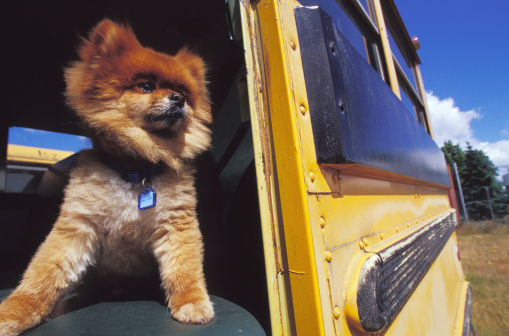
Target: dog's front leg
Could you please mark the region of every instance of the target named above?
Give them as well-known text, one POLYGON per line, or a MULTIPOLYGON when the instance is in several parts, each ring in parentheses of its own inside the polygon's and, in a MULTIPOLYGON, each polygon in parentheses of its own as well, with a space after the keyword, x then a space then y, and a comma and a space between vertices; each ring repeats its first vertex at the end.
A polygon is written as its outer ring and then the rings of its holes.
POLYGON ((153 245, 154 253, 159 263, 163 286, 166 292, 169 308, 174 318, 185 323, 203 324, 209 322, 214 316, 213 305, 207 292, 203 270, 203 247, 202 238, 196 217, 188 218, 162 226, 155 232, 153 245))
POLYGON ((86 225, 75 223, 67 225, 59 219, 53 229, 39 248, 29 265, 20 284, 8 298, 4 300, 0 306, 0 335, 5 336, 17 335, 24 331, 37 325, 50 313, 59 298, 65 295, 70 286, 78 281, 86 268, 93 262, 93 253, 96 242, 96 234, 86 225))

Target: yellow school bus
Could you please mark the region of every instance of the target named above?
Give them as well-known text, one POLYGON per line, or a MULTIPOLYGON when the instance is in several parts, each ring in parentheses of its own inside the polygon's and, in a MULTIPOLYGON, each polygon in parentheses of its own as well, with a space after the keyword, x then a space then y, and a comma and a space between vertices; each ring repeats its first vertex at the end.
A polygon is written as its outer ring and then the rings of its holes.
MULTIPOLYGON (((160 1, 153 8, 140 1, 118 6, 96 3, 92 12, 86 2, 69 2, 65 5, 72 20, 61 17, 58 11, 44 11, 49 28, 27 19, 25 25, 44 34, 47 45, 74 45, 64 31, 78 31, 83 35, 104 16, 127 18, 143 45, 163 47, 174 40, 190 40, 209 65, 214 118, 212 150, 197 160, 198 216, 205 243, 205 273, 217 316, 205 326, 186 326, 172 320, 163 301, 140 293, 143 289, 158 288, 158 280, 129 287, 133 297, 104 296, 104 291, 87 285, 88 294, 68 297, 72 310, 57 317, 27 333, 51 335, 99 334, 118 335, 330 335, 471 335, 472 294, 461 267, 455 232, 457 221, 446 194, 451 186, 444 156, 433 140, 419 64, 418 41, 410 37, 393 0, 230 0, 224 1, 160 1)), ((40 185, 20 192, 1 189, 0 254, 0 299, 6 297, 58 213, 58 191, 72 162, 72 156, 48 170, 40 185), (44 189, 53 199, 34 193, 44 189)), ((38 128, 80 134, 74 120, 55 108, 41 117, 39 105, 54 107, 58 104, 36 95, 32 102, 26 93, 17 100, 15 95, 7 106, 8 122, 2 119, 0 138, 6 140, 6 126, 38 128), (24 111, 20 113, 18 101, 23 101, 24 111)), ((42 169, 72 153, 10 146, 0 172, 21 166, 42 169)), ((29 9, 10 1, 7 11, 38 14, 39 2, 29 9)), ((39 78, 32 79, 41 89, 54 88, 39 78)), ((54 52, 56 48, 42 48, 38 57, 54 52)), ((24 67, 21 63, 11 81, 16 81, 24 67)), ((44 62, 39 68, 51 67, 55 62, 44 62)), ((56 64, 58 74, 65 64, 56 64)))
POLYGON ((54 164, 66 158, 75 153, 71 151, 67 151, 34 147, 28 146, 9 144, 7 148, 7 161, 12 162, 34 164, 49 165, 54 164))
POLYGON ((458 255, 455 233, 456 218, 447 198, 449 179, 443 155, 432 139, 415 41, 411 40, 392 0, 330 2, 312 1, 264 1, 240 4, 243 40, 246 54, 247 79, 265 254, 273 335, 360 335, 378 333, 385 335, 470 335, 471 290, 464 277, 458 255), (411 68, 415 82, 410 81, 403 67, 411 68), (409 100, 415 109, 406 109, 403 100, 409 100), (403 56, 405 64, 400 64, 396 52, 403 56))

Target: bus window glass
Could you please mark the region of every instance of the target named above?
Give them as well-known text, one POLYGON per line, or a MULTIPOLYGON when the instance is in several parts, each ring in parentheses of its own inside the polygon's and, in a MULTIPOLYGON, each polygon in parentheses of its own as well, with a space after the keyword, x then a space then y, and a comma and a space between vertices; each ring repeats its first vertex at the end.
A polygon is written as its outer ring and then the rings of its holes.
POLYGON ((388 32, 388 34, 390 45, 391 51, 403 70, 404 73, 407 77, 409 81, 415 89, 416 88, 415 79, 412 68, 408 66, 408 64, 404 58, 390 32, 388 32))
POLYGON ((364 8, 367 13, 370 13, 370 8, 368 2, 370 0, 361 0, 360 2, 364 8))
POLYGON ((5 187, 5 192, 10 193, 36 193, 39 185, 45 172, 48 168, 42 167, 25 166, 13 165, 8 164, 6 168, 5 187))
POLYGON ((91 148, 91 142, 89 138, 82 136, 40 130, 20 127, 9 127, 8 144, 50 149, 76 152, 83 149, 91 148))
POLYGON ((410 113, 415 117, 416 117, 416 112, 415 105, 414 105, 409 97, 409 95, 405 86, 401 85, 400 86, 401 100, 402 102, 409 112, 410 113))

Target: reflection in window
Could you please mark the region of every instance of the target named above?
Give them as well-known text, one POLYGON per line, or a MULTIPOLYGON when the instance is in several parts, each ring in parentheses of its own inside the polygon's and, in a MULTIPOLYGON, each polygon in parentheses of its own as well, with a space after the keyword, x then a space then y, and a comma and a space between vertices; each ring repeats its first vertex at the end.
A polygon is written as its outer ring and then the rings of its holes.
POLYGON ((370 5, 367 3, 371 1, 369 0, 361 0, 360 2, 364 8, 367 13, 370 13, 370 5))
POLYGON ((405 86, 400 85, 401 100, 404 105, 413 116, 416 117, 415 106, 410 99, 405 86))
POLYGON ((404 73, 415 90, 416 86, 415 79, 412 68, 410 67, 404 58, 392 36, 392 35, 389 31, 388 34, 390 46, 390 47, 394 57, 395 57, 402 69, 404 73))
POLYGON ((7 165, 6 171, 5 192, 12 193, 36 193, 43 176, 47 169, 46 167, 19 166, 15 165, 7 165))

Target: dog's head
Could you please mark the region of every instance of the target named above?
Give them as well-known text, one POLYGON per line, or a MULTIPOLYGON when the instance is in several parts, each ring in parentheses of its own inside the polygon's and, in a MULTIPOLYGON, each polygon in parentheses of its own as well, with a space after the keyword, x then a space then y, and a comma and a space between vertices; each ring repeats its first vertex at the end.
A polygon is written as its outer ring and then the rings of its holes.
POLYGON ((115 155, 157 163, 162 162, 175 169, 179 169, 184 160, 191 159, 209 147, 211 115, 209 98, 205 76, 206 69, 203 60, 185 48, 173 56, 167 55, 142 46, 129 28, 105 19, 96 26, 78 49, 80 59, 65 69, 66 90, 65 94, 68 104, 82 121, 84 127, 92 138, 94 146, 115 155))

